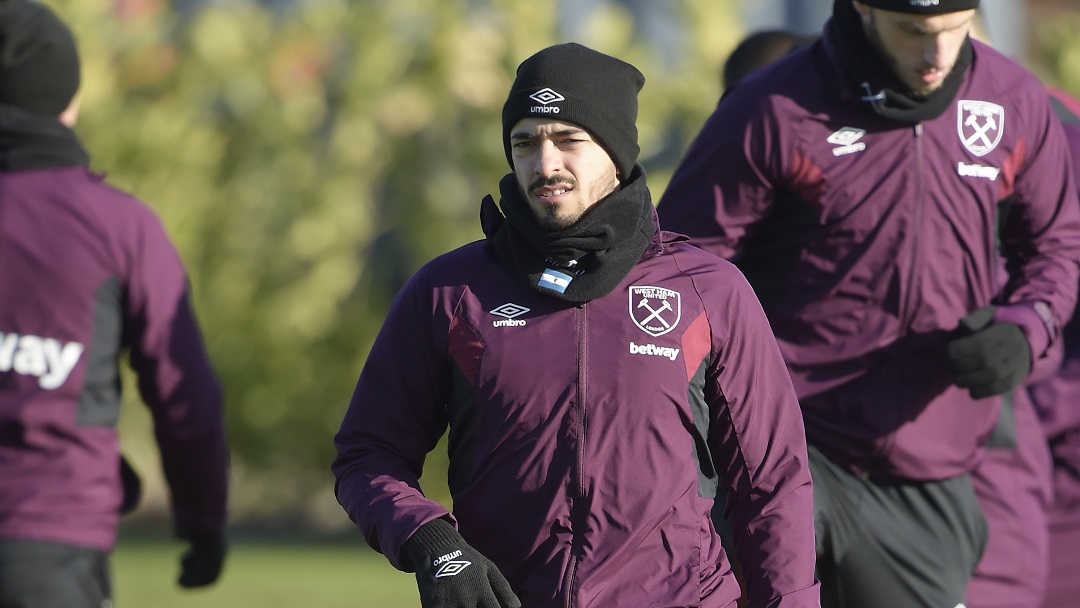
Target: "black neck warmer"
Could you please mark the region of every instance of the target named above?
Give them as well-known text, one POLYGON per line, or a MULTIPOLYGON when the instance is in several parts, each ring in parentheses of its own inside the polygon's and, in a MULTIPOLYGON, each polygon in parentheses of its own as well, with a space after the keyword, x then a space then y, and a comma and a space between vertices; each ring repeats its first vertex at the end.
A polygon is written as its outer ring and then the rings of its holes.
POLYGON ((972 63, 972 47, 970 39, 966 39, 961 48, 956 64, 940 88, 927 95, 913 94, 895 74, 894 70, 866 35, 859 15, 852 5, 851 0, 835 0, 832 18, 827 25, 827 31, 835 46, 838 60, 859 88, 860 98, 870 104, 876 113, 891 120, 913 124, 937 118, 951 105, 962 83, 964 74, 972 63))
POLYGON ((558 230, 546 230, 540 225, 511 172, 500 181, 500 214, 491 196, 486 197, 481 208, 482 225, 501 265, 530 289, 572 302, 584 302, 606 296, 622 281, 648 248, 657 229, 654 208, 642 168, 638 165, 621 188, 588 209, 575 224, 558 230))
POLYGON ((6 104, 0 104, 0 170, 11 171, 78 166, 88 167, 89 159, 73 130, 62 124, 55 118, 36 115, 6 104))

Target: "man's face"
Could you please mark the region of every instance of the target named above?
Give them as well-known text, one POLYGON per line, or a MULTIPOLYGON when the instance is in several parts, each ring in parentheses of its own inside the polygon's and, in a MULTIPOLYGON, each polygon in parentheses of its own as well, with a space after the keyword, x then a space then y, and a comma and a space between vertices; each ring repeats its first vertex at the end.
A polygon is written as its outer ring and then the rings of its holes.
POLYGON ((932 15, 918 15, 888 11, 869 7, 855 0, 854 5, 861 16, 864 28, 869 39, 885 57, 898 77, 913 93, 924 95, 939 89, 954 67, 962 45, 969 32, 975 13, 975 9, 932 15))
POLYGON ((616 190, 619 185, 616 166, 606 151, 587 131, 577 125, 544 118, 526 118, 517 122, 509 132, 515 176, 530 205, 543 227, 550 230, 563 228, 576 222, 588 208, 616 190))

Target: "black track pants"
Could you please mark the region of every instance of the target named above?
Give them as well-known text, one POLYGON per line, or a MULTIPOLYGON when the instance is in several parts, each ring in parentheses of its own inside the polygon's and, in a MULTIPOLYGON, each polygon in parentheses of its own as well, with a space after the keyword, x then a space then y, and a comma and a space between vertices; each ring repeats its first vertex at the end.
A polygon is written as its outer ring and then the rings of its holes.
POLYGON ((967 475, 940 481, 873 481, 840 468, 811 446, 809 453, 814 489, 815 530, 817 538, 818 574, 821 584, 823 608, 956 608, 963 605, 968 582, 986 544, 987 523, 976 501, 971 480, 967 475))
POLYGON ((49 542, 17 539, 0 539, 0 608, 112 608, 111 587, 106 553, 98 550, 49 542))

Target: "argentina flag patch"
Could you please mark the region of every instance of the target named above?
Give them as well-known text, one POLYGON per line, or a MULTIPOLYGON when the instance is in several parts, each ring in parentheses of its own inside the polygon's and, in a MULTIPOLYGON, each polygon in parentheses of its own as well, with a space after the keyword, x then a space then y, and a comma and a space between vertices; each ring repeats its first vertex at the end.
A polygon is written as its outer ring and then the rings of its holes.
POLYGON ((551 290, 560 293, 564 293, 573 279, 573 277, 565 273, 548 268, 542 273, 537 283, 538 287, 551 290))

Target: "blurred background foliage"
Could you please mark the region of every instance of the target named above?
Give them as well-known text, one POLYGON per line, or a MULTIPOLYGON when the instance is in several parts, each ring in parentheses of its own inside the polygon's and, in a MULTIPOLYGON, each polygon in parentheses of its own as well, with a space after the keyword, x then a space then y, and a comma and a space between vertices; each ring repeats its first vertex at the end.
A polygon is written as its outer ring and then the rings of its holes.
MULTIPOLYGON (((393 294, 420 265, 440 253, 480 237, 478 203, 509 169, 501 142, 500 109, 517 63, 540 48, 561 41, 556 0, 311 0, 269 7, 239 0, 202 3, 159 0, 47 0, 74 28, 84 60, 83 110, 77 130, 91 154, 93 168, 107 173, 110 182, 139 196, 159 213, 189 268, 197 315, 226 392, 226 415, 233 453, 232 522, 329 531, 349 526, 333 495, 329 465, 334 452, 331 442, 367 352, 393 294)), ((682 25, 676 48, 657 49, 643 37, 629 12, 617 5, 601 5, 577 30, 576 40, 636 64, 648 77, 639 103, 642 156, 656 200, 693 134, 717 102, 721 62, 744 34, 738 0, 671 0, 682 25)), ((1048 83, 1080 96, 1080 12, 1067 11, 1038 28, 1031 65, 1048 83)), ((121 431, 124 450, 145 479, 147 496, 136 518, 157 519, 169 513, 148 417, 128 377, 121 431)), ((430 457, 424 489, 446 503, 443 451, 430 457)))

